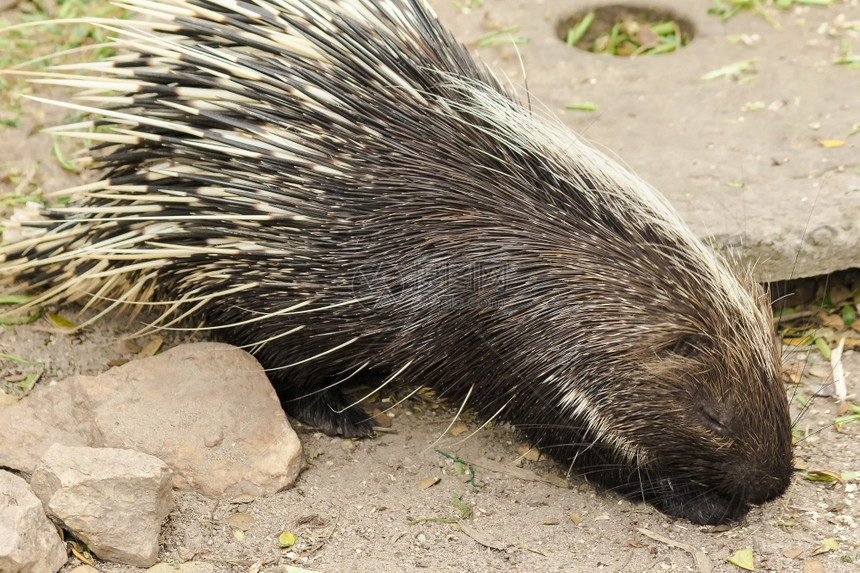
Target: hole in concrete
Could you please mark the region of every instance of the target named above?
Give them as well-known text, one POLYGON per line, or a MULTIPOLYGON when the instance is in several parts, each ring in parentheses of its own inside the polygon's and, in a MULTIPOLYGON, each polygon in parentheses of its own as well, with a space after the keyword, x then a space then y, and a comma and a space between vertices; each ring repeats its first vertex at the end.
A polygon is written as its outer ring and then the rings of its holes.
POLYGON ((655 55, 669 53, 687 45, 695 36, 695 27, 688 19, 669 9, 617 4, 597 7, 580 11, 560 21, 557 27, 557 36, 567 44, 586 51, 618 56, 655 55))

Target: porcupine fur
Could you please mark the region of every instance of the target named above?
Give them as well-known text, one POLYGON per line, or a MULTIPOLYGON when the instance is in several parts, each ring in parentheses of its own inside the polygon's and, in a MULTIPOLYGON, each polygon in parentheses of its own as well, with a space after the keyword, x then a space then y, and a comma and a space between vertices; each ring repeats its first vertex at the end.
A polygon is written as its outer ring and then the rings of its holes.
POLYGON ((67 67, 46 81, 79 87, 81 101, 55 103, 102 118, 56 131, 99 141, 94 158, 107 173, 102 180, 70 191, 77 201, 42 212, 48 220, 22 224, 22 235, 4 247, 3 277, 40 293, 28 306, 83 298, 115 307, 133 303, 152 304, 162 312, 153 327, 174 327, 192 318, 252 352, 266 368, 289 415, 333 434, 362 437, 373 430, 364 413, 344 398, 339 385, 359 372, 383 373, 382 386, 402 382, 428 385, 453 402, 517 425, 536 446, 612 489, 698 523, 722 523, 785 491, 791 472, 790 423, 766 301, 759 287, 736 277, 721 259, 697 240, 662 197, 652 188, 563 129, 532 114, 457 42, 418 0, 320 0, 129 0, 149 21, 117 22, 119 55, 106 62, 67 67))

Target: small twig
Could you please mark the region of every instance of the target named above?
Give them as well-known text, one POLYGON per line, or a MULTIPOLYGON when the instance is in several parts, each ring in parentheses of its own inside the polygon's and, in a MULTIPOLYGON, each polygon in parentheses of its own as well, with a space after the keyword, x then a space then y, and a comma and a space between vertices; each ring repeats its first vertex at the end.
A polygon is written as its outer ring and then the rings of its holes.
POLYGON ((689 553, 693 557, 697 567, 701 573, 710 573, 712 570, 712 565, 708 556, 702 551, 696 549, 692 546, 684 543, 675 541, 669 538, 650 531, 644 528, 637 528, 638 532, 652 539, 673 547, 681 549, 689 553))

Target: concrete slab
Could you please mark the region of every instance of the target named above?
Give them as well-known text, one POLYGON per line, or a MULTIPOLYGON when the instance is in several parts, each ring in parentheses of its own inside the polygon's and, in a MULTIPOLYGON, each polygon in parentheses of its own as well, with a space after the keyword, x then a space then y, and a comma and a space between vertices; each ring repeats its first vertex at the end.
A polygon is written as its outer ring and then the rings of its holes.
POLYGON ((741 12, 726 22, 706 12, 711 3, 682 0, 627 0, 624 4, 669 9, 689 19, 697 31, 690 45, 675 53, 649 57, 629 58, 595 55, 566 46, 557 36, 558 23, 587 8, 618 3, 568 0, 484 0, 479 7, 464 10, 462 1, 435 0, 432 4, 440 19, 463 42, 468 44, 491 31, 518 24, 513 36, 528 38, 528 44, 515 46, 509 43, 476 50, 481 59, 522 88, 525 74, 534 112, 556 115, 569 127, 612 153, 668 197, 693 229, 721 249, 736 254, 743 264, 754 264, 756 277, 763 282, 809 276, 860 266, 860 135, 848 136, 860 121, 860 70, 834 65, 844 40, 860 53, 860 1, 850 0, 827 7, 805 7, 784 11, 769 9, 781 32, 755 12, 741 12), (701 75, 737 61, 755 58, 754 73, 741 81, 729 78, 700 82, 701 75), (564 106, 585 101, 596 102, 597 112, 565 111, 564 106), (741 33, 753 38, 752 46, 730 41, 741 33), (818 140, 844 140, 842 147, 823 147, 818 140), (853 31, 844 24, 854 21, 853 31))

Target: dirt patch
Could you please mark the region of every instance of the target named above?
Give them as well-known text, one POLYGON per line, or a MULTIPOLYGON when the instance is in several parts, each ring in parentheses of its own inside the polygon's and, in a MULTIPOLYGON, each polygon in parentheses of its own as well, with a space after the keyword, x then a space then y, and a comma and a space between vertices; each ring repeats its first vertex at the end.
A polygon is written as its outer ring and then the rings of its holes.
MULTIPOLYGON (((296 565, 318 572, 431 570, 436 571, 593 571, 698 570, 692 554, 646 535, 643 530, 705 552, 715 571, 736 571, 724 560, 740 549, 753 548, 757 570, 800 571, 810 560, 822 561, 826 571, 853 571, 856 565, 842 560, 857 559, 857 481, 845 485, 810 482, 798 472, 787 496, 752 511, 742 523, 728 528, 701 527, 667 518, 648 506, 632 504, 573 475, 549 460, 522 460, 518 449, 525 444, 515 430, 503 425, 479 431, 473 423, 458 437, 440 435, 448 426, 455 411, 434 406, 433 400, 414 399, 395 407, 391 430, 372 439, 354 441, 332 438, 302 427, 297 428, 310 464, 291 489, 265 499, 219 502, 189 493, 180 493, 162 534, 162 560, 199 560, 213 564, 215 571, 278 571, 293 558, 296 565), (839 541, 839 550, 812 557, 811 553, 828 537, 839 541), (285 530, 297 535, 297 543, 292 549, 278 549, 278 538, 285 530), (242 534, 232 526, 232 513, 248 513, 242 534), (438 478, 438 483, 425 489, 418 488, 426 478, 438 478), (462 503, 470 509, 471 517, 452 524, 463 515, 462 503), (783 553, 801 549, 799 558, 789 559, 783 553), (467 466, 474 468, 474 479, 465 470, 467 466)), ((119 319, 105 321, 74 336, 49 332, 43 324, 8 329, 0 333, 1 351, 48 363, 41 384, 49 384, 76 373, 93 374, 106 368, 106 362, 123 357, 118 341, 127 330, 119 319)), ((856 471, 860 452, 859 424, 848 424, 840 433, 831 428, 836 406, 818 397, 799 422, 808 435, 796 450, 799 467, 837 472, 856 471)), ((807 399, 828 375, 824 362, 813 356, 800 394, 807 399)), ((857 388, 860 355, 846 355, 849 388, 857 388)), ((99 563, 101 571, 131 571, 129 567, 99 563)), ((394 402, 400 395, 383 396, 394 402)))

